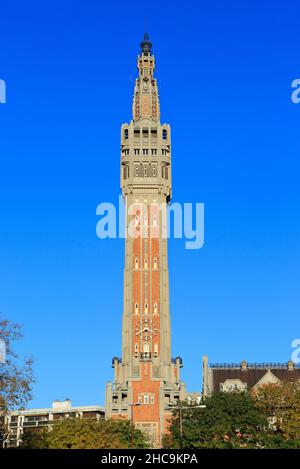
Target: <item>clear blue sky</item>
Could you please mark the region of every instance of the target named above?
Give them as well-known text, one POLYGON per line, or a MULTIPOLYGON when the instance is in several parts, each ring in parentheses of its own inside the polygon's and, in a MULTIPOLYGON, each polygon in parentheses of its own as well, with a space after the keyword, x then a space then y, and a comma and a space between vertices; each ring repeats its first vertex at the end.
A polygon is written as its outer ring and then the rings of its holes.
POLYGON ((5 316, 23 324, 25 337, 17 350, 35 357, 36 382, 31 406, 49 406, 52 400, 68 397, 77 405, 104 403, 105 382, 113 377, 110 358, 121 353, 121 326, 124 254, 123 240, 98 240, 95 233, 97 204, 103 201, 117 202, 119 194, 120 125, 131 119, 131 107, 137 55, 145 26, 149 30, 156 59, 163 122, 172 124, 173 164, 173 202, 205 202, 205 246, 197 251, 186 251, 183 240, 170 240, 169 248, 173 356, 182 355, 184 363, 182 375, 190 391, 201 390, 201 355, 207 353, 211 361, 287 361, 291 354, 291 340, 300 336, 299 316, 300 312, 300 229, 299 208, 300 106, 291 102, 291 81, 300 77, 300 54, 299 3, 295 1, 279 2, 264 1, 166 2, 120 2, 61 0, 24 2, 18 0, 1 4, 0 57, 0 77, 7 82, 7 103, 0 106, 0 310, 5 316))

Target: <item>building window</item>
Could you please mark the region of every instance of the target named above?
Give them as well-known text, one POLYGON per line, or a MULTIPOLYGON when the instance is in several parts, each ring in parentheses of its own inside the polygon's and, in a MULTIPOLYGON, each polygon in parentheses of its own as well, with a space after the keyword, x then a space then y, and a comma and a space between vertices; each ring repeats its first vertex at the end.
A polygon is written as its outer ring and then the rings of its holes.
POLYGON ((139 170, 138 166, 135 166, 135 177, 138 177, 139 175, 139 170))
POLYGON ((164 179, 168 179, 168 170, 167 166, 163 165, 165 166, 162 166, 162 176, 164 179))
POLYGON ((152 155, 156 155, 157 153, 157 149, 152 149, 151 152, 152 155))
POLYGON ((155 215, 153 215, 153 226, 157 226, 157 216, 155 215))
POLYGON ((139 264, 137 256, 135 259, 135 269, 138 269, 139 268, 139 264))
POLYGON ((139 155, 139 149, 134 149, 134 153, 135 155, 139 155))
POLYGON ((143 403, 143 396, 144 395, 140 394, 138 396, 138 403, 141 404, 143 403))
POLYGON ((156 342, 154 345, 154 357, 157 357, 158 355, 158 345, 156 342))
POLYGON ((152 168, 153 172, 153 177, 156 177, 157 175, 156 168, 155 164, 152 168))
POLYGON ((127 139, 128 139, 128 129, 125 129, 124 132, 124 138, 127 139))
POLYGON ((151 394, 151 404, 154 404, 155 402, 155 398, 154 394, 151 394))
POLYGON ((144 394, 144 404, 149 404, 149 395, 148 394, 144 394))
POLYGON ((144 177, 147 177, 147 168, 145 165, 144 170, 144 177))
POLYGON ((139 310, 138 303, 135 303, 135 314, 138 314, 139 312, 139 310))
POLYGON ((147 316, 148 313, 148 305, 146 302, 144 306, 144 311, 147 316))
POLYGON ((162 135, 163 140, 166 140, 167 138, 167 131, 168 130, 164 129, 163 128, 162 135))
POLYGON ((146 257, 144 260, 144 269, 147 270, 148 268, 148 260, 146 257))
POLYGON ((154 307, 153 305, 154 310, 154 314, 157 314, 158 311, 157 307, 157 303, 154 303, 154 307))
POLYGON ((125 165, 123 169, 123 178, 125 179, 129 178, 129 166, 127 165, 125 165))
POLYGON ((143 155, 148 155, 148 149, 143 149, 143 155))

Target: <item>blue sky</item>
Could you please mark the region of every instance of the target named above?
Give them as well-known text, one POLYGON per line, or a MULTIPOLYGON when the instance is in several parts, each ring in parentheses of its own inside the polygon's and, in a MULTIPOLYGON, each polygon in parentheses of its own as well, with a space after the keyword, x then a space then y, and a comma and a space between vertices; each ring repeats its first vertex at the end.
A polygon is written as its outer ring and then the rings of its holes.
POLYGON ((299 136, 300 106, 291 102, 291 81, 300 77, 299 28, 299 6, 296 1, 160 2, 154 0, 142 7, 140 2, 63 1, 16 1, 1 5, 0 56, 0 77, 7 83, 7 103, 0 106, 0 310, 4 316, 23 324, 25 337, 18 347, 19 352, 34 355, 36 380, 31 406, 48 406, 53 399, 71 398, 75 405, 104 403, 105 382, 112 379, 111 358, 121 353, 121 326, 124 255, 123 240, 99 240, 96 236, 96 206, 102 201, 117 202, 119 194, 120 125, 131 119, 131 107, 137 55, 145 27, 149 30, 157 63, 156 73, 160 90, 162 121, 172 125, 173 165, 173 202, 205 202, 205 246, 197 251, 186 250, 183 240, 169 240, 169 254, 173 356, 183 356, 182 376, 190 391, 201 390, 201 355, 207 353, 211 361, 287 361, 292 353, 291 340, 300 337, 299 315, 300 301, 299 136))

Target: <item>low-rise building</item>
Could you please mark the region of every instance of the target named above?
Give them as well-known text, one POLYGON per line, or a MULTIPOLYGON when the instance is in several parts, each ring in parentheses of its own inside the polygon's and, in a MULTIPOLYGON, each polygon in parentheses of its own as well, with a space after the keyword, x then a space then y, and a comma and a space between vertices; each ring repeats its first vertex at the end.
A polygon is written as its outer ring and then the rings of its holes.
POLYGON ((17 411, 12 412, 5 418, 6 428, 6 436, 4 440, 4 447, 15 447, 19 446, 22 439, 22 435, 27 431, 39 431, 46 427, 51 427, 56 422, 68 418, 75 418, 99 420, 105 418, 104 408, 100 406, 72 406, 72 403, 70 399, 66 399, 63 401, 53 401, 51 408, 40 408, 17 411))

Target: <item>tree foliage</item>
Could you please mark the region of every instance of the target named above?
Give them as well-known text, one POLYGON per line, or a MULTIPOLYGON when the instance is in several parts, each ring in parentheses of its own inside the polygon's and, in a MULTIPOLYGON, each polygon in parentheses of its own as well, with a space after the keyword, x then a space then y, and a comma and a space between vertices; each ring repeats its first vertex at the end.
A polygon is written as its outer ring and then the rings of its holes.
POLYGON ((32 363, 32 359, 26 358, 22 360, 20 358, 13 349, 13 343, 23 337, 20 325, 4 319, 0 319, 0 336, 1 342, 5 344, 5 361, 0 361, 0 416, 3 416, 13 410, 24 408, 29 400, 31 399, 31 386, 33 382, 32 363))
POLYGON ((182 426, 182 438, 180 430, 180 407, 174 409, 172 422, 170 428, 170 434, 164 438, 164 448, 180 448, 182 443, 182 448, 222 448, 226 449, 259 448, 270 448, 297 447, 297 442, 287 441, 282 433, 270 425, 269 416, 265 410, 258 406, 255 397, 246 392, 221 393, 219 392, 204 400, 205 408, 193 408, 195 404, 191 405, 185 402, 181 404, 182 426))
POLYGON ((297 380, 296 382, 281 382, 278 384, 266 384, 261 386, 254 391, 252 393, 256 401, 256 405, 263 413, 267 414, 277 432, 281 432, 287 440, 300 440, 300 384, 297 380))
POLYGON ((66 419, 54 423, 51 429, 44 429, 39 432, 31 432, 27 431, 23 436, 23 441, 21 447, 33 449, 118 449, 139 448, 147 448, 145 439, 142 433, 138 430, 134 428, 133 433, 130 421, 108 420, 102 420, 98 421, 85 419, 66 419))

